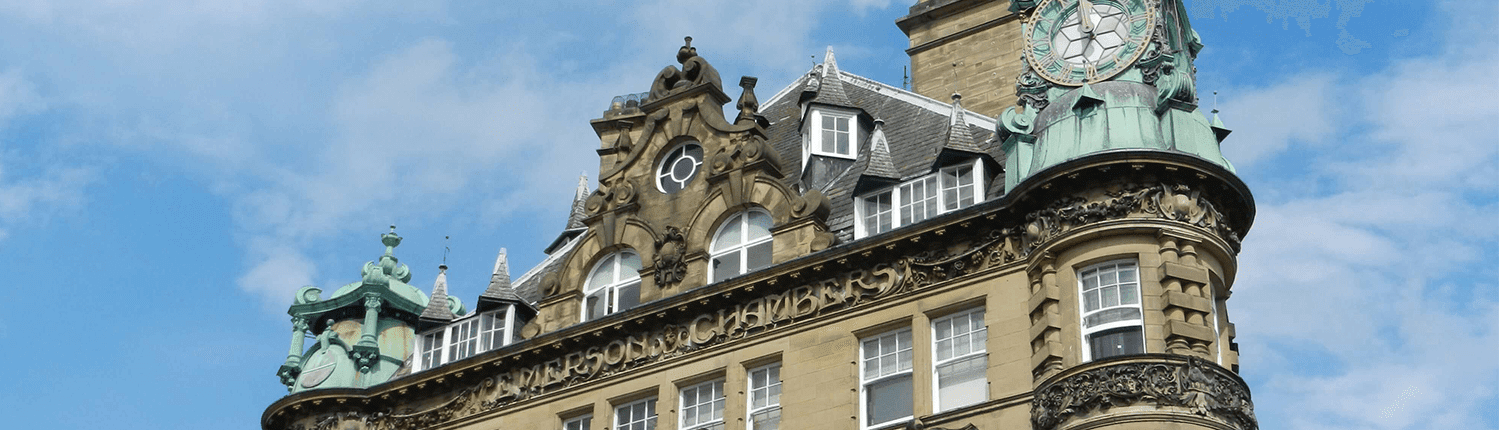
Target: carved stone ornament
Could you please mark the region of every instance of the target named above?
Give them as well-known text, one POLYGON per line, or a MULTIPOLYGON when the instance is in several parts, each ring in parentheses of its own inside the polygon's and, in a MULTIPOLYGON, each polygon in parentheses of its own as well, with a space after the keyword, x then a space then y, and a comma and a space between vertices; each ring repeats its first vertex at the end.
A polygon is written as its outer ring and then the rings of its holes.
POLYGON ((589 214, 597 214, 634 203, 637 196, 635 185, 629 180, 623 177, 618 177, 607 182, 601 181, 601 186, 592 193, 585 201, 584 208, 589 214))
POLYGON ((459 416, 470 414, 478 411, 476 399, 479 391, 487 389, 494 385, 494 379, 486 378, 477 385, 463 390, 457 395, 441 405, 423 411, 419 411, 409 408, 398 411, 383 411, 363 416, 364 425, 366 430, 412 430, 430 428, 459 416))
MULTIPOLYGON (((924 252, 909 246, 899 253, 866 258, 857 264, 840 262, 844 269, 794 283, 756 283, 739 293, 700 313, 657 317, 637 330, 618 328, 593 333, 610 336, 585 344, 572 345, 536 358, 515 356, 518 360, 431 409, 390 411, 362 415, 366 428, 388 430, 423 428, 544 396, 565 388, 618 375, 808 320, 851 310, 1012 263, 1021 263, 1049 240, 1086 225, 1123 218, 1175 220, 1214 232, 1237 246, 1238 238, 1211 204, 1184 185, 1125 185, 1110 193, 1071 197, 996 227, 954 225, 949 233, 939 230, 923 235, 961 235, 956 241, 938 240, 924 252)), ((1071 377, 1038 391, 1034 421, 1040 430, 1051 430, 1062 418, 1114 401, 1166 402, 1226 416, 1254 425, 1247 396, 1228 383, 1234 380, 1215 365, 1193 371, 1184 364, 1152 362, 1114 370, 1094 369, 1086 376, 1071 377), (1091 398, 1075 398, 1049 390, 1085 395, 1100 393, 1091 398), (1122 386, 1083 383, 1102 379, 1122 386), (1177 397, 1159 399, 1154 396, 1161 391, 1177 397), (1154 381, 1167 381, 1151 387, 1142 385, 1154 381)), ((554 273, 542 281, 549 296, 559 293, 554 273)), ((672 254, 670 247, 678 246, 675 238, 664 238, 658 255, 672 254)), ((522 337, 531 338, 540 332, 535 319, 522 330, 522 337)), ((1185 360, 1182 356, 1168 356, 1160 361, 1185 360)), ((919 243, 920 235, 902 243, 919 243)), ((660 259, 659 267, 671 266, 660 259)))
POLYGON ((935 283, 971 274, 1025 258, 1045 242, 1082 226, 1103 221, 1133 217, 1166 219, 1185 223, 1214 232, 1238 250, 1240 242, 1238 234, 1230 227, 1222 214, 1209 202, 1186 185, 1126 185, 1121 189, 1093 199, 1079 196, 1065 197, 1050 206, 1025 214, 1023 224, 989 230, 978 238, 977 244, 957 252, 946 249, 933 250, 904 259, 898 265, 904 272, 904 282, 899 291, 910 291, 935 283))
POLYGON ((697 55, 696 49, 691 46, 692 37, 685 37, 685 45, 678 50, 677 61, 683 65, 681 71, 674 66, 667 66, 658 74, 652 85, 647 104, 691 87, 704 84, 711 84, 722 90, 722 85, 717 71, 705 60, 697 55))
POLYGON ((655 282, 658 287, 664 288, 679 283, 684 279, 687 268, 685 261, 685 238, 679 228, 674 226, 668 226, 662 236, 655 241, 655 252, 653 258, 655 269, 655 282))
POLYGON ((1113 407, 1152 405, 1158 407, 1177 407, 1189 409, 1192 413, 1219 420, 1241 430, 1254 430, 1258 428, 1248 388, 1242 380, 1223 368, 1196 357, 1154 354, 1086 370, 1046 383, 1035 392, 1032 403, 1032 429, 1037 430, 1052 430, 1069 418, 1086 416, 1096 411, 1104 412, 1113 407))
POLYGON ((710 161, 710 173, 716 175, 720 174, 765 160, 764 164, 779 173, 779 156, 764 140, 749 132, 740 132, 731 136, 728 145, 722 145, 710 161))
POLYGON ((1040 111, 1048 106, 1047 90, 1051 87, 1051 83, 1040 77, 1031 66, 1029 61, 1021 60, 1023 71, 1016 79, 1015 89, 1018 96, 1018 105, 1025 106, 1028 111, 1040 111))

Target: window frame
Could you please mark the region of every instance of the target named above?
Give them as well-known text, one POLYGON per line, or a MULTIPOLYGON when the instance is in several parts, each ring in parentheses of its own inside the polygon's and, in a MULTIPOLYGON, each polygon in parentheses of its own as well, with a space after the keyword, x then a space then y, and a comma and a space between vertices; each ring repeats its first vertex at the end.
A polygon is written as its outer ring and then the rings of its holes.
MULTIPOLYGON (((959 310, 931 320, 929 326, 931 330, 931 382, 934 413, 940 413, 980 403, 989 400, 989 392, 987 371, 988 367, 988 329, 984 317, 986 310, 982 305, 959 310), (981 380, 985 386, 983 399, 969 403, 945 408, 941 401, 941 379, 939 375, 940 367, 977 358, 982 359, 984 363, 981 375, 981 380), (968 318, 973 325, 972 315, 979 313, 979 329, 974 329, 972 324, 970 330, 964 334, 972 336, 977 333, 983 334, 984 338, 978 342, 978 350, 971 349, 967 354, 953 356, 946 359, 939 359, 938 345, 945 339, 939 337, 938 328, 939 323, 952 321, 960 317, 968 318)), ((952 339, 960 334, 952 333, 947 339, 952 339)))
POLYGON ((698 176, 702 175, 702 168, 707 156, 706 151, 701 143, 696 140, 686 140, 672 146, 669 150, 662 152, 663 156, 659 159, 653 169, 654 182, 658 191, 670 195, 687 188, 698 176), (693 171, 681 184, 681 188, 669 192, 664 185, 664 181, 671 177, 671 167, 676 164, 678 159, 689 154, 685 150, 690 146, 698 146, 699 157, 695 160, 693 171), (682 155, 674 157, 679 151, 683 151, 682 155))
POLYGON ((708 248, 709 250, 708 267, 706 271, 707 279, 709 284, 739 276, 774 265, 769 262, 774 255, 774 235, 771 231, 774 227, 774 217, 767 211, 758 207, 747 209, 729 217, 715 230, 708 248), (738 252, 738 264, 739 272, 716 280, 719 270, 714 263, 719 257, 738 252), (750 213, 757 213, 766 217, 770 222, 766 234, 763 238, 749 239, 750 213), (766 257, 768 262, 766 266, 753 269, 749 268, 749 249, 763 244, 771 244, 766 257), (735 222, 739 222, 740 231, 739 243, 722 250, 718 249, 721 235, 735 222))
MULTIPOLYGON (((984 201, 985 180, 984 165, 978 157, 970 161, 949 166, 919 177, 914 178, 855 197, 855 235, 857 239, 876 235, 918 223, 945 213, 960 210, 977 204, 984 201), (934 189, 934 196, 928 198, 925 192, 921 201, 926 209, 925 202, 932 201, 935 208, 920 219, 903 221, 904 209, 915 206, 917 199, 907 203, 908 196, 904 195, 916 187, 920 183, 924 191, 928 188, 934 189), (889 210, 871 214, 871 201, 884 195, 890 195, 889 210), (887 213, 891 220, 889 229, 879 230, 879 216, 887 213), (951 177, 958 178, 969 177, 970 183, 966 186, 956 182, 949 187, 947 180, 951 177), (960 192, 966 187, 970 189, 969 196, 973 199, 967 204, 963 204, 964 197, 960 192), (971 169, 966 175, 949 175, 963 169, 971 169), (953 196, 947 195, 950 189, 954 191, 953 196), (871 226, 872 214, 876 224, 871 226)), ((959 178, 953 181, 962 182, 959 178)))
POLYGON ((447 345, 446 339, 448 331, 446 326, 423 333, 417 337, 418 347, 417 359, 418 363, 414 367, 422 371, 428 370, 446 363, 445 359, 446 355, 447 345))
POLYGON ((746 427, 750 430, 762 430, 755 427, 755 418, 757 414, 774 412, 778 413, 776 429, 779 428, 781 404, 779 400, 782 392, 783 381, 780 376, 782 365, 780 361, 746 370, 746 427), (754 404, 756 392, 762 390, 766 392, 766 405, 757 408, 754 404), (765 371, 765 386, 757 387, 755 373, 765 371), (776 400, 772 404, 773 387, 776 400), (775 377, 773 384, 772 380, 773 369, 775 377))
POLYGON ((585 413, 579 415, 567 418, 562 420, 562 430, 590 430, 590 426, 592 425, 592 413, 585 413), (568 427, 573 424, 577 425, 574 427, 568 427))
POLYGON ((655 430, 659 414, 656 410, 657 400, 656 396, 651 396, 621 404, 612 406, 611 421, 610 428, 614 430, 630 430, 630 426, 636 423, 644 423, 646 430, 655 430), (637 420, 632 416, 630 421, 625 423, 620 423, 620 411, 636 406, 637 405, 644 405, 645 411, 648 415, 642 419, 637 420))
POLYGON ((816 155, 848 159, 856 159, 860 133, 858 119, 859 111, 832 108, 824 106, 811 107, 809 124, 804 155, 804 167, 809 156, 816 155), (847 121, 848 146, 845 152, 838 152, 837 142, 833 143, 833 151, 827 151, 823 149, 825 131, 832 131, 836 137, 838 133, 836 121, 841 119, 847 121), (833 131, 824 128, 824 118, 830 118, 835 120, 833 131))
POLYGON ((679 388, 678 393, 678 415, 679 429, 684 430, 717 429, 723 429, 726 424, 724 414, 727 404, 727 398, 724 391, 725 379, 720 378, 679 388), (719 415, 715 420, 711 414, 708 421, 701 420, 701 415, 695 410, 694 417, 696 421, 692 423, 687 422, 689 409, 707 406, 711 412, 715 403, 717 403, 719 415), (690 406, 686 396, 689 391, 694 393, 695 398, 700 399, 690 406), (706 402, 701 401, 703 392, 706 388, 712 397, 706 402))
POLYGON ((1102 358, 1096 358, 1091 343, 1091 337, 1096 334, 1134 327, 1140 332, 1142 349, 1140 353, 1145 353, 1145 341, 1143 296, 1139 258, 1120 258, 1089 265, 1075 271, 1078 296, 1078 325, 1080 332, 1082 362, 1089 362, 1102 358), (1128 284, 1119 280, 1119 266, 1126 263, 1134 267, 1135 303, 1125 305, 1121 299, 1113 306, 1104 306, 1101 292, 1100 307, 1092 311, 1087 309, 1086 295, 1089 291, 1085 291, 1085 273, 1099 270, 1107 266, 1114 266, 1116 283, 1108 286, 1099 284, 1092 291, 1100 291, 1108 287, 1115 287, 1117 292, 1120 286, 1128 284), (1135 319, 1106 322, 1094 327, 1087 327, 1087 318, 1093 315, 1116 309, 1127 309, 1132 307, 1138 312, 1135 319))
MULTIPOLYGON (((584 285, 581 290, 583 294, 579 313, 581 322, 591 321, 588 305, 589 298, 598 291, 605 290, 605 298, 604 311, 599 318, 624 311, 629 308, 620 308, 620 291, 634 285, 638 295, 641 282, 639 268, 633 271, 623 270, 621 262, 626 255, 633 255, 637 263, 641 262, 641 256, 633 250, 625 249, 608 254, 597 261, 587 274, 584 285), (594 275, 607 264, 611 266, 613 273, 610 281, 598 286, 592 285, 594 275)), ((640 299, 636 297, 637 305, 640 299)))
POLYGON ((510 344, 513 338, 514 319, 515 305, 507 305, 498 309, 480 314, 479 352, 482 352, 500 348, 510 344), (495 339, 496 335, 500 336, 500 343, 496 344, 495 339), (496 314, 504 313, 504 317, 496 317, 496 314), (501 321, 498 325, 494 323, 497 319, 501 321))
POLYGON ((479 324, 480 318, 472 317, 453 322, 444 327, 448 332, 446 354, 444 364, 472 357, 480 352, 479 324))
MULTIPOLYGON (((913 343, 911 327, 902 327, 858 338, 860 343, 858 366, 860 380, 859 401, 860 421, 861 429, 876 429, 911 420, 915 418, 915 384, 914 359, 915 349, 913 343), (892 419, 877 423, 868 423, 873 417, 869 416, 869 398, 872 385, 893 381, 906 377, 913 391, 907 395, 912 404, 907 406, 913 410, 909 415, 892 419), (887 337, 893 337, 897 340, 894 354, 897 360, 897 371, 872 377, 866 373, 866 362, 873 358, 866 358, 867 344, 872 341, 879 345, 880 341, 887 337), (907 352, 906 364, 901 363, 901 352, 907 352), (903 332, 906 336, 906 344, 902 345, 900 339, 903 332)), ((884 351, 877 351, 878 353, 873 359, 877 360, 877 368, 880 358, 889 355, 884 351)))

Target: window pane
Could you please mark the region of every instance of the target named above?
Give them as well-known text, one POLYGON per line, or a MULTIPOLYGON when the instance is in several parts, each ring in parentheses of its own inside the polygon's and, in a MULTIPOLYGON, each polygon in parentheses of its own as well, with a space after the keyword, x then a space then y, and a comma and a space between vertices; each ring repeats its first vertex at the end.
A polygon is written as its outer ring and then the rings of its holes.
POLYGON ((606 306, 606 299, 607 289, 601 289, 588 296, 585 301, 585 308, 590 320, 596 319, 605 315, 607 311, 606 306))
POLYGON ((1089 290, 1082 293, 1085 305, 1085 311, 1094 311, 1100 309, 1100 304, 1097 290, 1089 290))
POLYGON ((1100 289, 1100 295, 1103 307, 1111 307, 1120 305, 1119 300, 1118 287, 1114 286, 1108 286, 1100 289))
POLYGON ((776 408, 752 414, 750 418, 752 430, 778 430, 781 416, 780 409, 776 408))
POLYGON ((727 249, 740 244, 742 240, 742 219, 743 215, 736 215, 727 221, 723 229, 715 240, 713 248, 716 251, 727 249))
POLYGON ((618 297, 618 305, 614 312, 618 312, 638 306, 640 302, 640 282, 636 281, 619 288, 618 297))
MULTIPOLYGON (((821 151, 830 153, 835 151, 835 142, 837 138, 837 132, 832 130, 824 130, 822 134, 821 151)), ((825 122, 826 122, 828 118, 824 116, 825 122)))
POLYGON ((938 400, 939 412, 953 409, 981 402, 988 399, 986 379, 985 375, 987 364, 987 357, 983 355, 977 355, 972 358, 957 361, 938 367, 938 400))
POLYGON ((606 285, 614 281, 615 273, 614 261, 616 257, 614 255, 610 255, 600 264, 590 276, 587 286, 589 289, 596 288, 606 285))
POLYGON ((713 269, 713 277, 712 282, 716 282, 736 276, 742 272, 740 269, 740 252, 733 252, 722 255, 713 258, 711 262, 713 269))
POLYGON ((763 212, 755 211, 748 212, 748 224, 746 239, 748 241, 771 236, 770 231, 773 223, 771 217, 763 212))
POLYGON ((1099 359, 1121 355, 1143 353, 1143 340, 1140 327, 1136 326, 1099 332, 1090 336, 1090 346, 1092 359, 1099 359))
POLYGON ((627 279, 638 278, 642 265, 639 255, 633 252, 622 252, 619 257, 620 271, 619 276, 617 280, 623 280, 627 279))
POLYGON ((906 375, 872 384, 867 388, 866 409, 867 425, 873 425, 912 416, 912 398, 913 392, 911 375, 906 375))
POLYGON ((1125 284, 1120 286, 1120 300, 1121 304, 1136 304, 1140 303, 1138 286, 1135 284, 1125 284))
POLYGON ((746 268, 745 272, 749 272, 770 266, 772 261, 772 242, 768 241, 763 243, 751 246, 746 250, 746 268))

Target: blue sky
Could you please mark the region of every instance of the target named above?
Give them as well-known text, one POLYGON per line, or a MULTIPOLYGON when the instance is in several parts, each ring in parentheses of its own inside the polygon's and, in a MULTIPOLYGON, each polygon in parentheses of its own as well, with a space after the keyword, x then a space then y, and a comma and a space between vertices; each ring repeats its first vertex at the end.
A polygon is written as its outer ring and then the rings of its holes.
MULTIPOLYGON (((537 262, 559 228, 579 172, 597 172, 596 140, 587 124, 617 95, 644 91, 687 34, 730 83, 739 75, 758 75, 763 99, 801 73, 831 44, 844 70, 899 86, 907 41, 893 23, 910 4, 882 0, 741 2, 703 5, 693 1, 392 2, 243 0, 0 2, 0 260, 19 273, 0 294, 0 361, 15 374, 0 381, 0 400, 12 428, 257 428, 261 410, 284 393, 272 373, 286 355, 290 293, 306 283, 331 287, 358 280, 359 265, 380 255, 378 235, 394 222, 406 240, 397 253, 426 288, 447 246, 452 294, 470 300, 483 290, 496 251, 507 246, 515 274, 537 262)), ((1252 384, 1262 428, 1315 429, 1496 428, 1497 418, 1497 129, 1497 10, 1493 1, 1371 2, 1361 0, 1190 0, 1187 7, 1207 46, 1197 63, 1200 93, 1234 131, 1223 148, 1257 196, 1257 222, 1246 239, 1230 313, 1238 327, 1244 378, 1252 384)))

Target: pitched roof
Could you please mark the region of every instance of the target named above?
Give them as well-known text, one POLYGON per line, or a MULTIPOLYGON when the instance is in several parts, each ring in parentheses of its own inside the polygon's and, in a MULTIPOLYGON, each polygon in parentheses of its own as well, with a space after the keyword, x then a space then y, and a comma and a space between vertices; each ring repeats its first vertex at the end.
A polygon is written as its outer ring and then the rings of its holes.
POLYGON ((961 97, 960 93, 953 93, 952 98, 952 106, 950 115, 949 128, 945 142, 944 149, 949 149, 980 154, 984 153, 984 149, 977 145, 965 119, 966 110, 961 107, 961 97))
MULTIPOLYGON (((881 130, 886 140, 891 169, 897 179, 908 179, 932 173, 939 151, 945 147, 957 124, 967 124, 965 131, 980 154, 987 154, 1003 164, 1004 156, 999 144, 992 139, 995 120, 965 109, 961 115, 954 115, 955 106, 863 77, 840 71, 822 83, 825 87, 835 81, 840 82, 850 107, 860 109, 872 116, 884 120, 881 130)), ((797 185, 802 172, 800 164, 803 139, 800 130, 801 114, 798 93, 819 74, 809 73, 790 84, 761 106, 761 113, 772 122, 767 131, 768 143, 779 152, 788 184, 797 185)), ((853 238, 853 208, 854 188, 871 162, 860 158, 847 172, 833 180, 823 191, 832 204, 828 227, 846 241, 853 238)), ((872 133, 861 132, 860 154, 873 153, 872 133)), ((892 172, 880 172, 889 176, 892 172)))
POLYGON ((491 280, 487 288, 480 296, 481 301, 487 299, 520 303, 528 303, 517 294, 511 285, 511 278, 509 274, 508 266, 507 251, 503 247, 499 252, 494 267, 491 280))
POLYGON ((447 292, 446 269, 447 265, 439 265, 440 271, 435 280, 432 294, 427 306, 419 317, 427 320, 444 321, 442 322, 450 321, 455 317, 449 307, 449 302, 447 292))
POLYGON ((820 67, 808 75, 816 75, 817 83, 812 87, 816 94, 809 102, 844 107, 855 107, 850 101, 845 90, 842 79, 837 78, 841 75, 831 46, 826 50, 824 62, 820 67))

